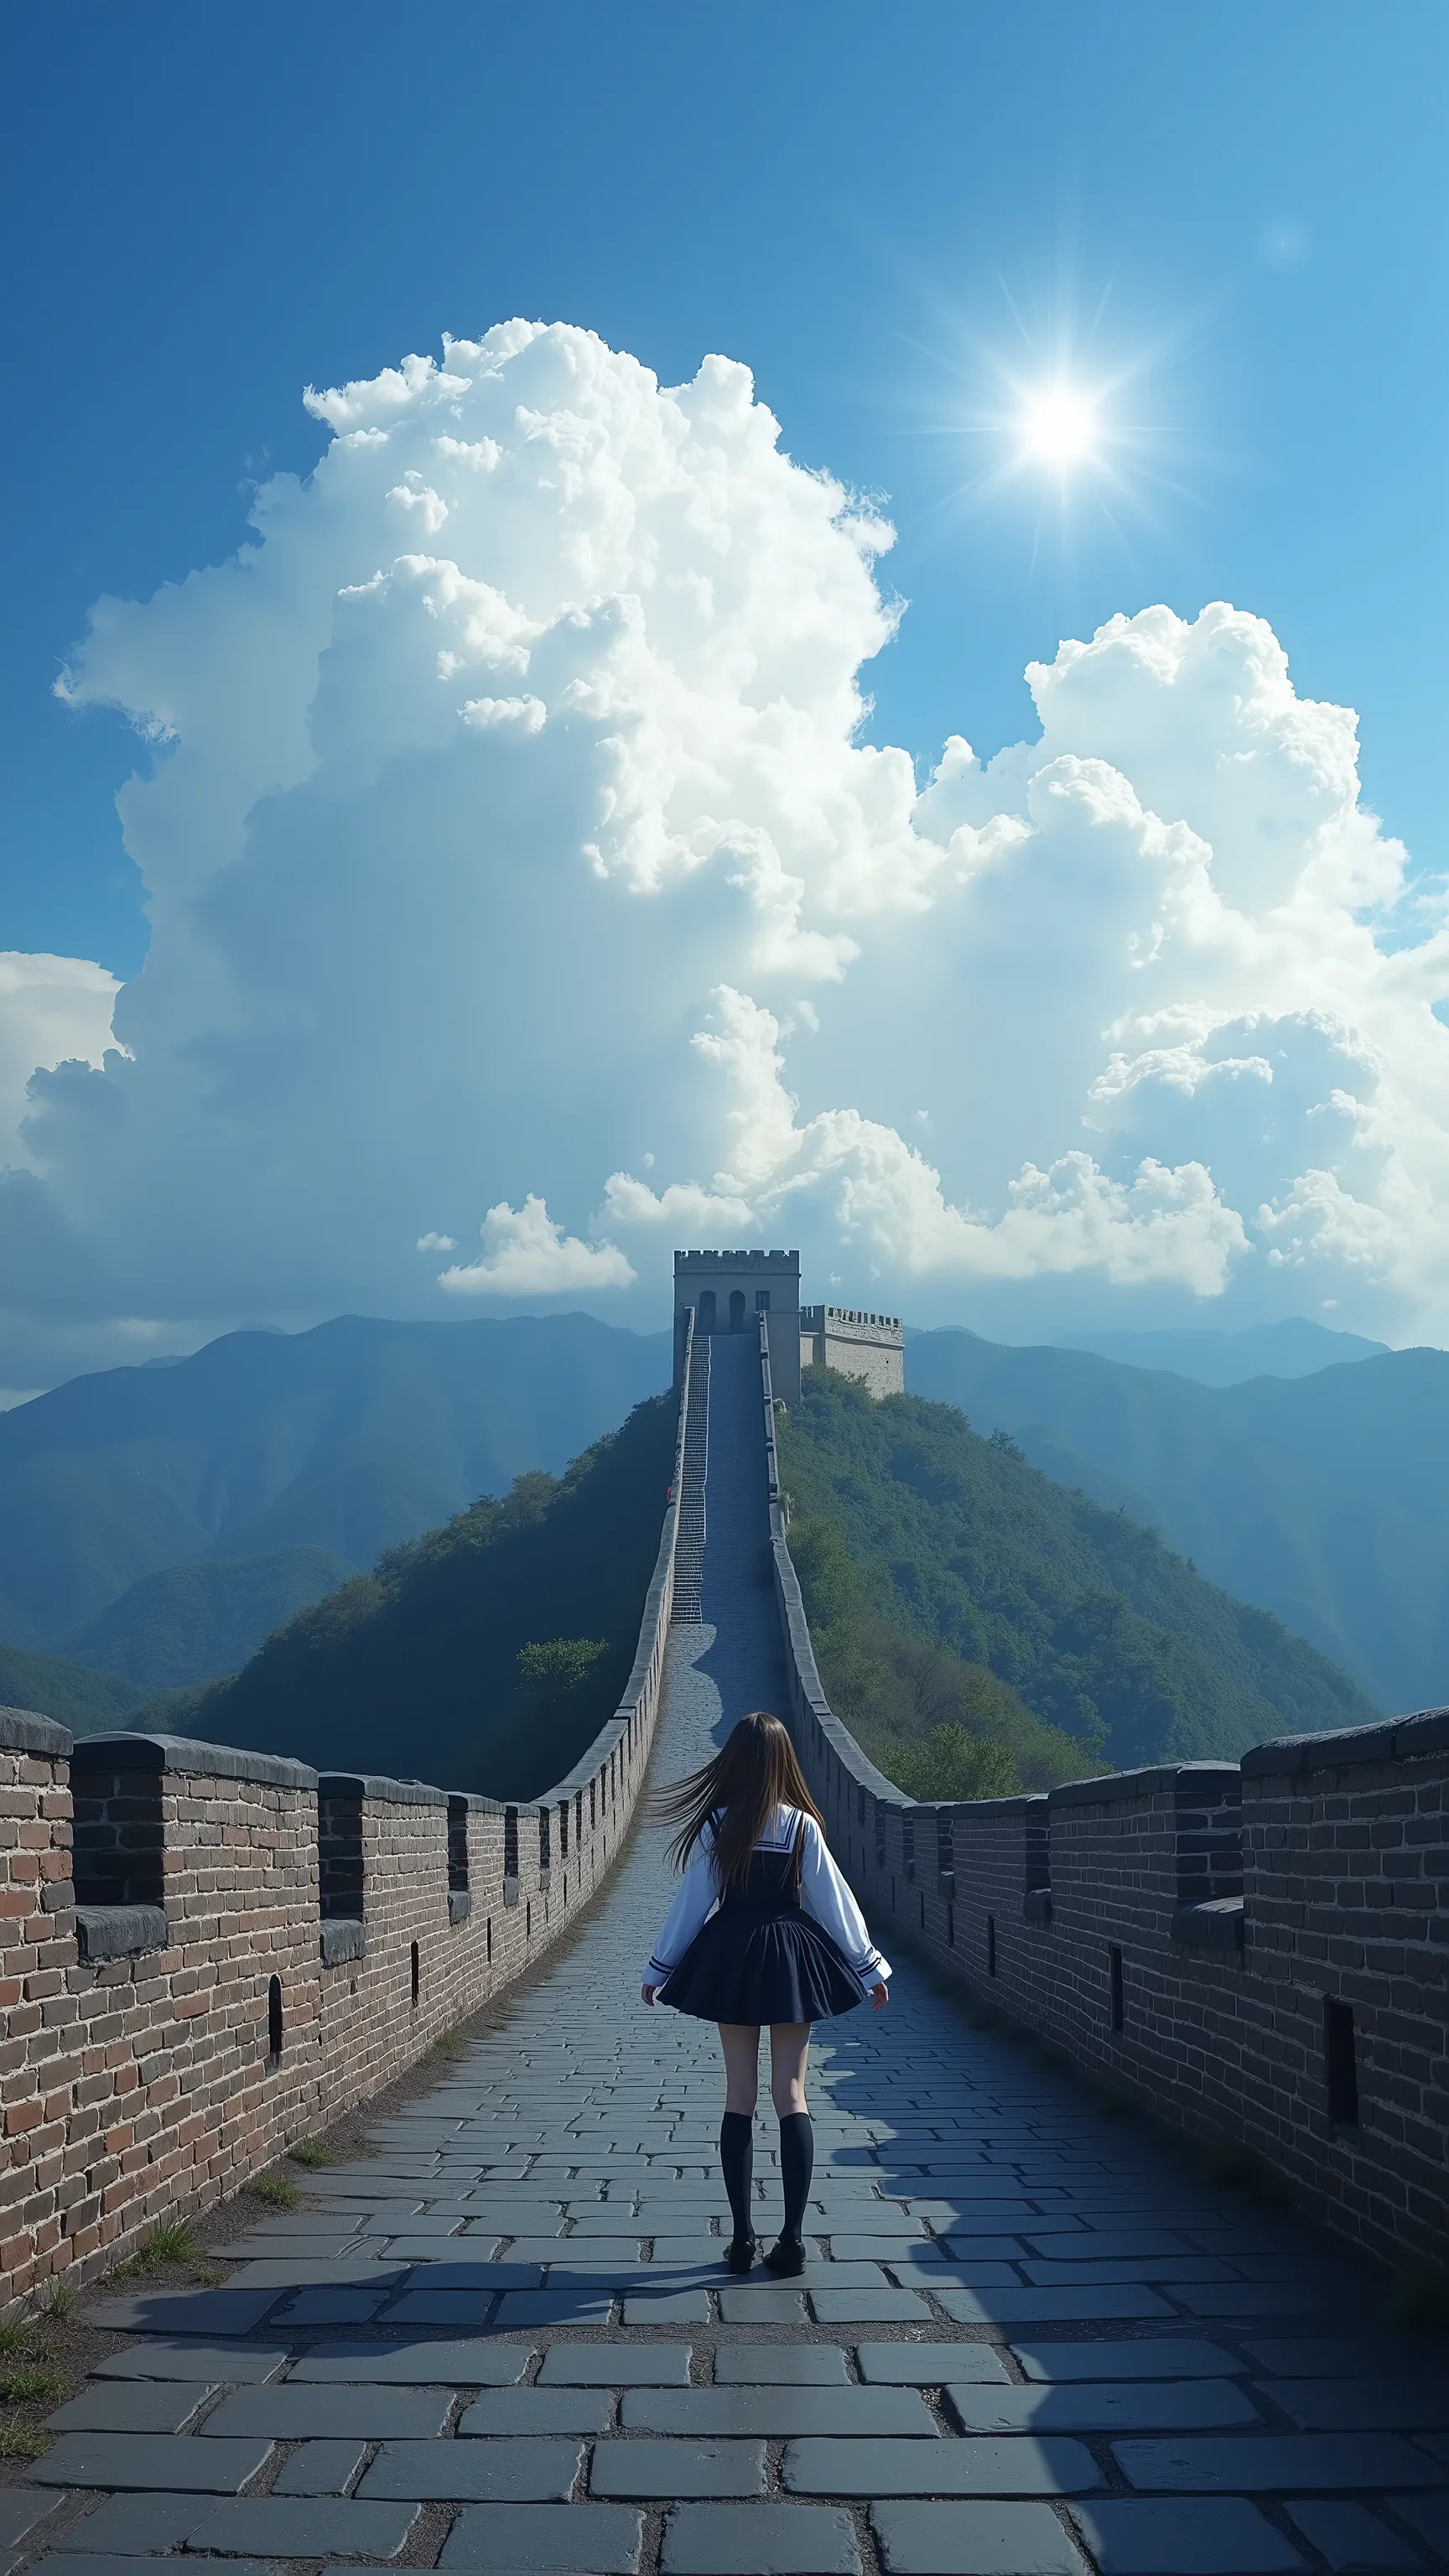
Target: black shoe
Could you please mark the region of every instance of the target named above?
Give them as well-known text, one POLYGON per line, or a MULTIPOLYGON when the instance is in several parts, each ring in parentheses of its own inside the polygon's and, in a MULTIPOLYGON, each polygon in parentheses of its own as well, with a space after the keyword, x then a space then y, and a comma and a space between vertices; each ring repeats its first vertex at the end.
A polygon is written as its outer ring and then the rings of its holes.
POLYGON ((806 2267, 806 2252, 802 2240, 786 2238, 783 2234, 764 2257, 765 2265, 779 2275, 789 2277, 800 2275, 806 2267))
POLYGON ((748 2273, 758 2259, 759 2250, 757 2241, 753 2235, 735 2237, 731 2242, 724 2259, 731 2272, 742 2275, 748 2273))

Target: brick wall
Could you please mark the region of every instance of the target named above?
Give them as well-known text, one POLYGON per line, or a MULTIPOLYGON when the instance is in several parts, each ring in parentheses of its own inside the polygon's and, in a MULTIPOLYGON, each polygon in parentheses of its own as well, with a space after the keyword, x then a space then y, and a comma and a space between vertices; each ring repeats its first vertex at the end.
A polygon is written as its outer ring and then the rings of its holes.
POLYGON ((109 2265, 159 2218, 202 2209, 235 2190, 250 2172, 394 2078, 445 2029, 523 1976, 586 1907, 618 1852, 638 1803, 654 1732, 669 1624, 689 1377, 685 1372, 672 1488, 626 1696, 579 1766, 534 1803, 506 1804, 404 1781, 317 1773, 304 1764, 181 1738, 119 1734, 78 1740, 42 1716, 0 1709, 0 2274, 7 2303, 62 2269, 79 2279, 109 2265))
POLYGON ((778 1597, 791 1699, 786 1715, 836 1853, 884 1940, 907 1939, 975 1995, 1008 2013, 1176 2127, 1250 2148, 1316 2215, 1386 2259, 1449 2254, 1449 1710, 1255 1748, 1239 1765, 1181 1764, 1069 1784, 1044 1796, 916 1806, 878 1772, 830 1709, 820 1682, 780 1509, 768 1356, 762 1352, 761 1387, 778 1597))

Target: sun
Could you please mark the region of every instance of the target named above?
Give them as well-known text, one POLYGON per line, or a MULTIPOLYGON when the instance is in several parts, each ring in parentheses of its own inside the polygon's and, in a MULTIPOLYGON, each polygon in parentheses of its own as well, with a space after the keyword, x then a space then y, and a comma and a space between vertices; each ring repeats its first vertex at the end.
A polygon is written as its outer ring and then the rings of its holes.
POLYGON ((1098 433, 1097 407, 1091 395, 1067 382, 1059 382, 1028 396, 1021 417, 1021 432, 1027 453, 1047 464, 1063 469, 1092 456, 1098 433))

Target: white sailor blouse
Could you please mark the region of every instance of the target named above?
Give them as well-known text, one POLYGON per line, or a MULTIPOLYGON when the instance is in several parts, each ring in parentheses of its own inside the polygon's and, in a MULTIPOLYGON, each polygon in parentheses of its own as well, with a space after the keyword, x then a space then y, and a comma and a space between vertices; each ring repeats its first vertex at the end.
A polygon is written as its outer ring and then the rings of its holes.
MULTIPOLYGON (((754 1844, 757 1851, 789 1852, 801 1825, 801 1904, 830 1935, 865 1991, 891 1978, 892 1966, 871 1943, 864 1919, 814 1820, 790 1807, 777 1807, 754 1844)), ((707 1821, 693 1850, 641 1981, 656 1988, 663 1984, 720 1901, 712 1866, 714 1836, 707 1821)))

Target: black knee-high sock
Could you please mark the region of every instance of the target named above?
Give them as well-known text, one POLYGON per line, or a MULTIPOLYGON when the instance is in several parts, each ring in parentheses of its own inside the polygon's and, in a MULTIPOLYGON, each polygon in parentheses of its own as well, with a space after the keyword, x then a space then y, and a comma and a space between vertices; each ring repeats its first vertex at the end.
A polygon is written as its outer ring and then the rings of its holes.
POLYGON ((800 2242, 805 2210, 813 2172, 813 2126, 809 2113, 783 2115, 780 2121, 780 2160, 784 2206, 783 2237, 793 2243, 800 2242))
POLYGON ((751 2115, 726 2112, 722 2115, 720 2137, 720 2157, 723 2177, 732 2215, 735 2238, 752 2237, 751 2198, 753 2155, 753 2124, 751 2115))

